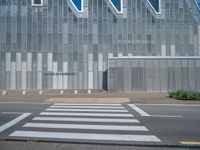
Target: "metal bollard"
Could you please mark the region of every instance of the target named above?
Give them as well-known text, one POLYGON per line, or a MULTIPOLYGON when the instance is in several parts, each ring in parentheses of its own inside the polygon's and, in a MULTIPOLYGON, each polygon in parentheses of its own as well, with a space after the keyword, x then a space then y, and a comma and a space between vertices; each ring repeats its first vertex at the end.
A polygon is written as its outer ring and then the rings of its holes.
POLYGON ((74 94, 78 94, 78 90, 74 90, 74 94))
POLYGON ((43 95, 43 91, 41 89, 39 92, 39 95, 43 95))
POLYGON ((27 95, 27 91, 22 91, 22 95, 27 95))
POLYGON ((88 94, 91 94, 92 93, 91 90, 88 90, 88 94))
POLYGON ((60 90, 60 95, 64 95, 64 90, 60 90))
POLYGON ((7 91, 5 89, 2 93, 2 95, 7 95, 7 91))

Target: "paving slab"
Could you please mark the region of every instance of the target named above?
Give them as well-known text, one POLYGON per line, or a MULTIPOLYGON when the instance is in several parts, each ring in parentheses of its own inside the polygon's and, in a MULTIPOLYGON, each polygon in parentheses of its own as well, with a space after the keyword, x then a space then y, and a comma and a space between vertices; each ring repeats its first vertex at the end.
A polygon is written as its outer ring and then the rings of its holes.
POLYGON ((117 103, 115 104, 122 103, 127 103, 131 102, 129 100, 129 98, 52 98, 45 100, 45 102, 52 103, 78 103, 76 104, 83 103, 98 103, 102 104, 103 103, 112 104, 117 103))
POLYGON ((73 94, 71 93, 65 93, 64 95, 60 95, 58 92, 52 91, 51 93, 47 93, 47 92, 42 95, 38 95, 38 93, 30 93, 29 91, 27 95, 22 95, 18 92, 19 93, 13 92, 9 92, 6 96, 0 94, 0 102, 6 102, 17 103, 21 102, 24 103, 52 103, 56 102, 73 103, 124 103, 128 103, 157 104, 200 104, 200 101, 182 101, 169 98, 167 93, 115 93, 99 92, 90 94, 84 93, 73 94))

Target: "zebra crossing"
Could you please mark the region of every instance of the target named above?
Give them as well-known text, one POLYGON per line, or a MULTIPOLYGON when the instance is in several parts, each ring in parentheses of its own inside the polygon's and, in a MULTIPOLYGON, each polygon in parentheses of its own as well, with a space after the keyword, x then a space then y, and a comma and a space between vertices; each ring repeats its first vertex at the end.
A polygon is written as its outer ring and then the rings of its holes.
POLYGON ((132 115, 125 107, 120 104, 69 104, 55 103, 37 116, 33 118, 30 122, 25 123, 20 130, 15 131, 9 135, 10 137, 27 138, 50 139, 70 140, 93 141, 107 141, 120 142, 118 141, 127 142, 162 142, 159 138, 154 135, 150 135, 148 130, 145 126, 141 125, 141 122, 132 115))

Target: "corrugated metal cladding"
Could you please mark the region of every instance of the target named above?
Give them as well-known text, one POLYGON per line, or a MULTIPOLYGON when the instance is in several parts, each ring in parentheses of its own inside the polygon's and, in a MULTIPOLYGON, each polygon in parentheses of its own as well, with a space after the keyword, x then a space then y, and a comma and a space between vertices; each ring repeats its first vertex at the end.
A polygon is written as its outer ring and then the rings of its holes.
POLYGON ((141 92, 164 92, 182 89, 187 90, 200 91, 200 57, 187 57, 183 58, 179 57, 135 57, 125 58, 109 58, 108 79, 108 88, 110 92, 114 92, 118 91, 123 92, 130 92, 134 91, 141 92))
MULTIPOLYGON (((79 13, 74 9, 69 0, 43 0, 43 6, 31 6, 31 0, 0 0, 0 89, 14 90, 51 89, 107 89, 107 81, 108 56, 112 57, 121 56, 199 56, 200 52, 200 15, 196 3, 192 0, 160 0, 160 13, 156 13, 152 8, 147 0, 123 0, 123 13, 118 13, 113 9, 108 0, 84 0, 83 12, 79 13)), ((133 80, 133 87, 128 87, 124 86, 127 90, 134 89, 138 90, 137 84, 139 85, 139 89, 157 91, 167 90, 163 84, 164 89, 160 89, 160 78, 153 78, 156 82, 155 87, 148 87, 151 83, 146 83, 147 87, 144 87, 144 81, 151 82, 151 71, 147 71, 150 75, 143 73, 144 69, 140 66, 137 80, 133 80), (146 78, 145 80, 140 78, 143 74, 146 78)), ((168 77, 172 78, 175 70, 174 61, 167 61, 173 72, 169 71, 168 77)), ((188 76, 191 82, 183 83, 183 87, 187 86, 192 88, 196 87, 194 81, 188 76)), ((150 60, 147 69, 157 65, 156 60, 150 60)), ((172 80, 170 80, 169 89, 172 89, 176 84, 172 80)), ((139 65, 140 61, 133 60, 134 65, 139 65)), ((122 70, 127 69, 127 76, 130 71, 126 67, 122 70)), ((161 77, 158 71, 155 76, 161 77)), ((187 77, 187 68, 184 68, 187 77)), ((195 59, 190 62, 192 66, 195 59)), ((132 72, 138 72, 137 69, 132 72)), ((195 69, 192 67, 189 70, 195 69)))

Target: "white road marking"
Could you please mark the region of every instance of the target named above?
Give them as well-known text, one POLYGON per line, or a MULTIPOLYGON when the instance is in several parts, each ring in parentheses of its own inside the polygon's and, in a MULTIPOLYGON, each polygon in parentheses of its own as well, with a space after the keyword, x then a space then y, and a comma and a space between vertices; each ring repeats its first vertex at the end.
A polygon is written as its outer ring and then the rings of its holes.
POLYGON ((138 112, 141 116, 150 116, 150 115, 135 105, 133 104, 128 104, 131 108, 138 112))
POLYGON ((21 112, 2 112, 2 114, 24 114, 21 112))
MULTIPOLYGON (((30 102, 0 102, 0 104, 30 104, 30 102)), ((52 103, 42 102, 43 103, 39 102, 38 103, 36 102, 31 102, 31 104, 36 105, 40 104, 38 105, 45 105, 50 104, 52 103)))
POLYGON ((129 112, 126 110, 104 110, 100 109, 102 110, 92 109, 54 109, 50 108, 52 109, 46 109, 46 111, 62 111, 77 112, 129 112))
POLYGON ((73 108, 80 109, 78 108, 91 109, 89 108, 94 109, 115 109, 116 110, 117 109, 122 110, 120 109, 124 109, 124 107, 110 107, 106 106, 108 107, 100 106, 56 106, 54 105, 49 107, 54 108, 73 108))
POLYGON ((36 117, 32 120, 48 121, 71 121, 86 122, 109 122, 113 123, 111 122, 116 123, 138 123, 140 122, 136 119, 115 119, 101 118, 103 119, 99 118, 74 118, 58 117, 36 117))
POLYGON ((44 123, 26 123, 23 127, 40 128, 45 128, 62 129, 74 129, 91 130, 109 130, 113 131, 111 130, 124 131, 149 131, 146 127, 142 126, 128 126, 112 125, 96 125, 80 124, 60 124, 44 123))
POLYGON ((150 117, 157 117, 170 118, 182 118, 184 116, 176 116, 164 115, 150 115, 150 117))
POLYGON ((61 103, 56 103, 53 105, 56 105, 69 106, 73 105, 78 106, 105 106, 103 107, 110 106, 108 107, 113 106, 121 106, 121 104, 90 104, 92 103, 86 104, 81 104, 77 103, 71 104, 73 103, 69 104, 61 103))
POLYGON ((145 104, 137 103, 134 105, 139 105, 144 106, 142 105, 147 106, 175 106, 188 107, 186 106, 191 107, 200 107, 200 105, 198 104, 145 104))
POLYGON ((116 114, 110 113, 64 113, 50 112, 43 112, 39 114, 41 115, 45 115, 60 116, 95 116, 110 117, 133 117, 133 115, 131 114, 122 114, 114 113, 116 114))
POLYGON ((19 122, 24 119, 30 115, 32 114, 30 113, 25 113, 23 114, 9 122, 1 126, 0 127, 0 132, 2 132, 7 129, 19 122))
POLYGON ((54 132, 50 132, 32 131, 15 131, 9 136, 16 137, 22 137, 39 138, 45 138, 62 139, 66 139, 83 140, 101 140, 106 141, 110 140, 115 141, 122 141, 139 142, 160 142, 162 141, 155 136, 153 135, 135 135, 117 134, 101 134, 83 133, 68 133, 54 132))

